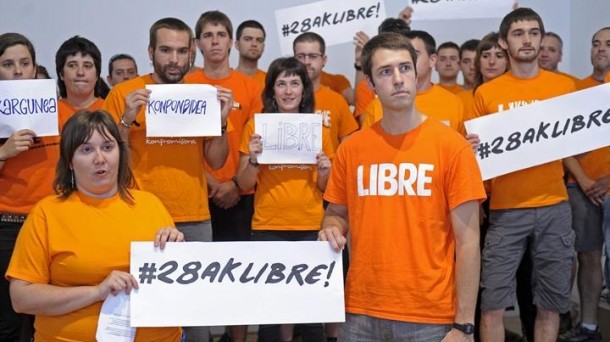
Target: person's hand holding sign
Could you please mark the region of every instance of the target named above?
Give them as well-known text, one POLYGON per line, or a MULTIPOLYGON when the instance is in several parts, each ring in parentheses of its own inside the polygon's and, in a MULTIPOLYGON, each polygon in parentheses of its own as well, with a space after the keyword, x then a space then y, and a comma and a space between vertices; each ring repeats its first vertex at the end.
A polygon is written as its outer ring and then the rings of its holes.
POLYGON ((218 98, 221 103, 221 125, 226 128, 228 116, 233 107, 234 103, 232 92, 230 89, 219 86, 215 86, 218 92, 218 98))
POLYGON ((136 117, 143 105, 146 105, 149 101, 151 90, 142 88, 144 89, 138 89, 128 94, 125 98, 125 111, 121 118, 123 124, 130 125, 136 120, 136 117))
POLYGON ((35 134, 32 130, 26 129, 15 131, 0 148, 0 161, 5 161, 6 159, 14 157, 20 153, 28 150, 33 143, 33 141, 35 134))

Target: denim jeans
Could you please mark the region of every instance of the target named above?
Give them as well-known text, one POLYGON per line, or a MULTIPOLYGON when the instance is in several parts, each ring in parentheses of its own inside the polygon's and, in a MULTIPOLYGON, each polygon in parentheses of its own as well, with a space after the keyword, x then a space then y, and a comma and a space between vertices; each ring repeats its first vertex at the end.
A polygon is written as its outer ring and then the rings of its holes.
POLYGON ((346 322, 342 325, 338 340, 340 341, 361 342, 376 342, 380 341, 391 342, 407 341, 412 342, 424 342, 441 341, 451 329, 451 325, 415 323, 389 320, 363 315, 346 313, 346 322))

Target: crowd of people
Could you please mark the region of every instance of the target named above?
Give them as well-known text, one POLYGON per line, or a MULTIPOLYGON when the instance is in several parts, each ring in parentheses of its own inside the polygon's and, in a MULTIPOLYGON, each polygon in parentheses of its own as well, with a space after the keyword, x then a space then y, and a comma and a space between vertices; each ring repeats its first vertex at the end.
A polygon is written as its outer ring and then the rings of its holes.
MULTIPOLYGON (((294 39, 292 56, 275 59, 264 72, 258 62, 264 52, 266 33, 262 24, 252 19, 238 25, 234 39, 232 22, 222 11, 204 11, 192 28, 178 18, 161 18, 150 26, 148 52, 153 71, 141 75, 134 59, 126 53, 109 58, 106 82, 101 76, 102 54, 93 42, 77 35, 65 41, 56 52, 59 137, 39 137, 30 129, 18 130, 0 141, 0 272, 0 341, 94 341, 102 301, 108 296, 139 287, 129 271, 129 242, 148 240, 161 249, 168 242, 195 241, 326 241, 344 256, 346 322, 258 326, 259 342, 292 341, 296 334, 303 341, 505 341, 504 312, 519 303, 524 341, 601 341, 597 310, 604 282, 610 284, 610 260, 602 265, 603 249, 610 255, 610 146, 521 170, 483 182, 475 157, 479 132, 466 132, 464 121, 610 82, 610 26, 593 33, 591 51, 592 75, 582 80, 559 70, 563 45, 559 35, 546 31, 541 17, 531 8, 516 8, 503 18, 496 31, 462 42, 438 42, 427 32, 411 28, 412 8, 407 7, 394 18, 385 19, 375 36, 355 32, 354 75, 337 75, 323 71, 328 59, 324 37, 310 31, 294 39), (178 83, 215 85, 221 107, 221 136, 163 139, 163 144, 146 135, 145 106, 152 92, 145 85, 178 83), (259 164, 264 145, 255 130, 255 113, 311 113, 323 116, 322 147, 314 164, 294 165, 259 164), (570 293, 574 282, 578 283, 580 302, 579 324, 572 324, 570 293), (234 69, 228 59, 233 46, 240 57, 234 69), (193 65, 198 50, 203 55, 203 66, 193 65), (439 83, 431 81, 436 70, 439 83)), ((0 34, 0 80, 50 78, 44 67, 37 65, 34 45, 20 33, 0 34)), ((136 341, 210 341, 210 327, 137 328, 136 341)), ((246 341, 248 326, 227 326, 223 341, 246 341)), ((241 303, 227 301, 228 310, 239 311, 241 303)))

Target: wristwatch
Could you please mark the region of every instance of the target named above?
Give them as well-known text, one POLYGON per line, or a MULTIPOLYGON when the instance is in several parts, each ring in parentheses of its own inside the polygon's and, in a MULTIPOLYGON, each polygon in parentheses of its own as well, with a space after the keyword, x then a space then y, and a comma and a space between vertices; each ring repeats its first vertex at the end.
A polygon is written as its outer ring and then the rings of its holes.
POLYGON ((460 324, 458 323, 453 323, 452 328, 456 329, 467 335, 471 335, 474 334, 475 330, 475 326, 473 324, 469 323, 460 324))

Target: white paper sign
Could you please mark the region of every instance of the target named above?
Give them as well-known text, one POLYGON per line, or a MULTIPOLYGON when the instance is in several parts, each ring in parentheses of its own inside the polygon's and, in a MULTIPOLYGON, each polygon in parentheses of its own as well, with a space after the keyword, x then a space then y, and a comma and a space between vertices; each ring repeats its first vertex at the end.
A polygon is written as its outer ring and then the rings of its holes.
POLYGON ((263 151, 258 157, 259 164, 316 164, 316 156, 322 149, 322 114, 284 113, 266 113, 264 114, 255 114, 255 132, 262 137, 263 151))
POLYGON ((501 18, 510 12, 515 1, 513 0, 417 0, 408 0, 407 4, 412 7, 414 11, 413 16, 413 21, 428 20, 470 19, 483 18, 501 18))
POLYGON ((341 254, 333 251, 328 242, 309 241, 305 242, 197 242, 169 243, 164 250, 154 248, 152 242, 131 242, 131 274, 139 281, 139 289, 131 292, 131 324, 138 327, 235 325, 328 322, 343 322, 345 318, 341 254))
POLYGON ((330 46, 348 42, 352 42, 355 33, 361 30, 367 33, 372 37, 377 33, 378 26, 386 17, 385 5, 383 0, 326 0, 299 6, 282 9, 275 11, 276 24, 279 35, 281 51, 283 55, 293 55, 293 40, 299 35, 305 32, 314 32, 319 34, 324 38, 326 46, 330 46))
POLYGON ((96 335, 96 340, 99 342, 130 342, 134 341, 136 330, 137 329, 130 326, 130 296, 121 291, 118 295, 115 296, 111 294, 107 297, 102 306, 98 321, 98 325, 96 335))
POLYGON ((221 109, 220 102, 217 97, 217 91, 215 87, 203 84, 166 84, 162 85, 146 85, 146 88, 151 90, 150 98, 145 110, 146 120, 146 131, 147 137, 188 137, 217 136, 221 135, 221 109))
POLYGON ((476 154, 484 180, 519 170, 593 150, 610 144, 610 83, 513 109, 464 122, 468 133, 479 134, 480 142, 476 154))
POLYGON ((57 96, 56 81, 51 79, 45 79, 43 80, 6 80, 0 81, 0 138, 7 138, 15 131, 27 128, 33 130, 38 137, 47 136, 58 136, 58 130, 57 96))

